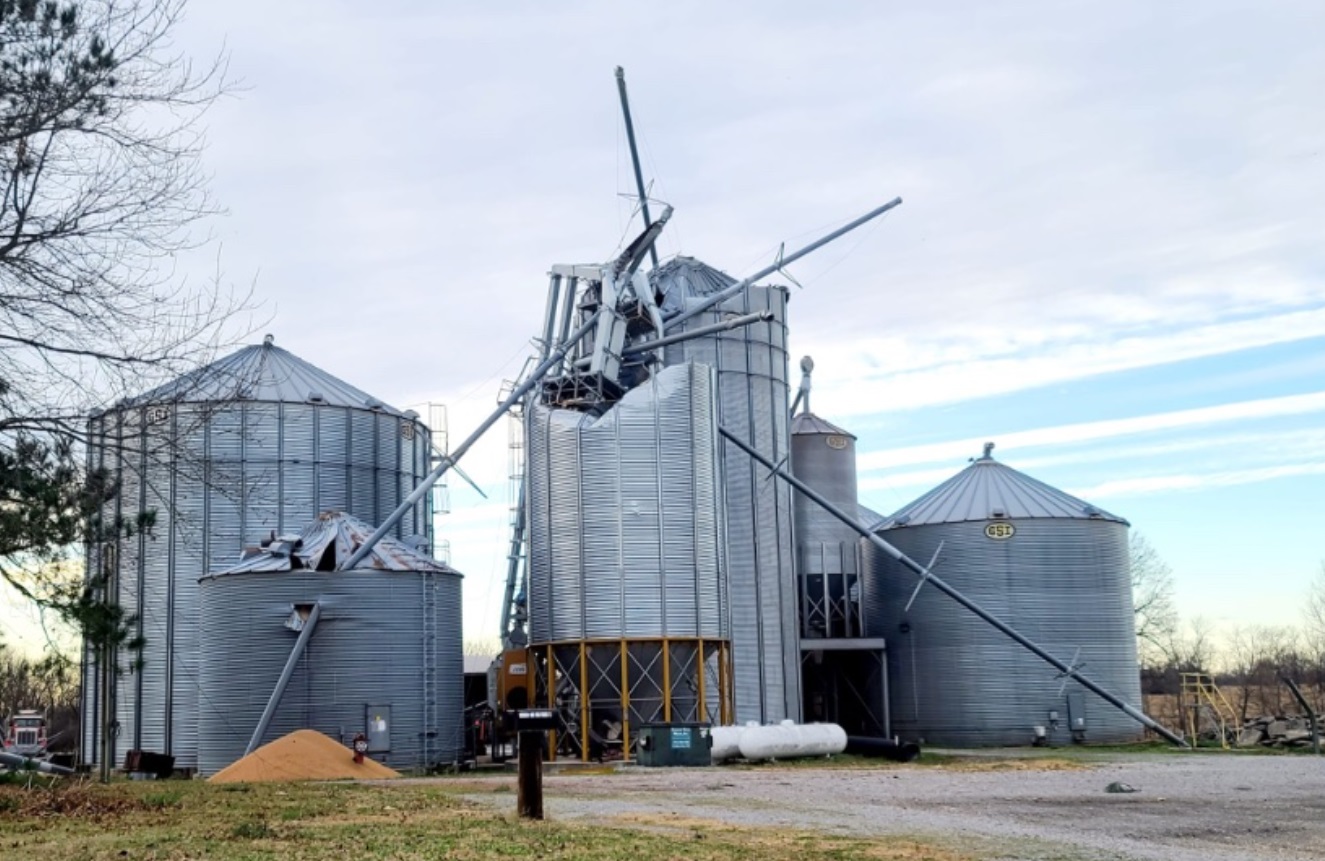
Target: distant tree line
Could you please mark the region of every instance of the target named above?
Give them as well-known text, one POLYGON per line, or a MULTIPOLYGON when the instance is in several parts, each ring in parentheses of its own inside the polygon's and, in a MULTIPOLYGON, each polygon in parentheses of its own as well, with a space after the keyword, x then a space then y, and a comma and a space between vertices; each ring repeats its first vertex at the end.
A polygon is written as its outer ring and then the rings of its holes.
POLYGON ((1298 624, 1236 626, 1221 629, 1204 617, 1182 620, 1175 604, 1171 569, 1142 535, 1134 532, 1131 544, 1132 579, 1143 692, 1149 712, 1162 721, 1174 721, 1188 703, 1182 701, 1181 674, 1201 672, 1211 677, 1227 699, 1239 724, 1264 715, 1298 714, 1303 711, 1282 679, 1293 679, 1317 713, 1325 713, 1325 561, 1304 599, 1298 624))

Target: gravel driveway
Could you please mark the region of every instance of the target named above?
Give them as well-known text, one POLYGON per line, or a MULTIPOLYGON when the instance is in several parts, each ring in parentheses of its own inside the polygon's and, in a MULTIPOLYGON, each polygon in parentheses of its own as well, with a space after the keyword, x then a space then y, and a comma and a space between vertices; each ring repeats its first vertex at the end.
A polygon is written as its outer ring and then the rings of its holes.
MULTIPOLYGON (((666 822, 669 817, 885 837, 891 835, 936 839, 981 858, 1165 859, 1191 861, 1214 859, 1325 859, 1325 758, 1190 754, 1113 755, 1072 770, 1040 770, 1032 759, 1016 770, 967 771, 944 767, 883 765, 861 768, 785 767, 631 770, 617 774, 551 775, 545 779, 547 816, 562 820, 666 822), (1137 788, 1134 794, 1106 794, 1105 787, 1116 780, 1137 788)), ((513 809, 512 795, 487 793, 466 796, 477 802, 513 809)))

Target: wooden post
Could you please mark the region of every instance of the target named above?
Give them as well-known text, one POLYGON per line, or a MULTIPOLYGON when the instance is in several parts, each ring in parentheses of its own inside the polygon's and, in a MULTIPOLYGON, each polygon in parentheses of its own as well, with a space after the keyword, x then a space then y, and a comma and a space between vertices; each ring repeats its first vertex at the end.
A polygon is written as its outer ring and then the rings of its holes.
POLYGON ((525 731, 519 733, 518 770, 518 794, 517 803, 519 818, 544 820, 544 812, 542 782, 542 769, 544 733, 540 731, 525 731))

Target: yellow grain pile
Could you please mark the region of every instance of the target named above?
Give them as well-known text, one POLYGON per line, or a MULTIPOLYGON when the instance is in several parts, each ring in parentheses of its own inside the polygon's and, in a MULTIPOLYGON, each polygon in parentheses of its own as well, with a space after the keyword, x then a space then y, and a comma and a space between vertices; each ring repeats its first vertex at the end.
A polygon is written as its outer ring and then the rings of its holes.
POLYGON ((361 764, 355 763, 350 749, 322 733, 308 729, 296 731, 263 746, 210 777, 208 782, 223 783, 254 782, 286 782, 312 780, 377 779, 400 777, 399 773, 368 758, 361 764))

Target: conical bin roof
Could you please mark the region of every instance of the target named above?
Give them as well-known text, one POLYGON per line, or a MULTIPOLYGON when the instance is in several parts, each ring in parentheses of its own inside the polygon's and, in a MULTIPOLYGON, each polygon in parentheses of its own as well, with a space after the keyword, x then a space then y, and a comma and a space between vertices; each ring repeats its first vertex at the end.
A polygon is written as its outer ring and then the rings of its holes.
POLYGON ((993 459, 992 444, 986 446, 985 454, 959 473, 892 514, 882 528, 892 528, 998 519, 1074 519, 1107 520, 1128 524, 1125 519, 1103 510, 993 459))

